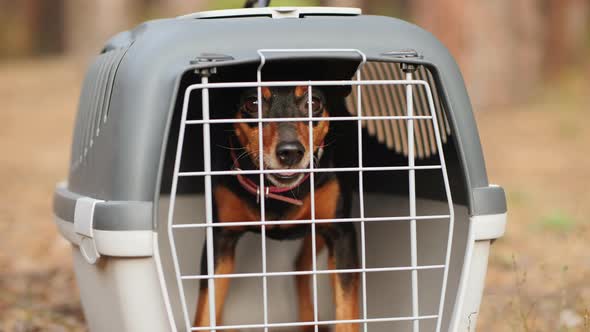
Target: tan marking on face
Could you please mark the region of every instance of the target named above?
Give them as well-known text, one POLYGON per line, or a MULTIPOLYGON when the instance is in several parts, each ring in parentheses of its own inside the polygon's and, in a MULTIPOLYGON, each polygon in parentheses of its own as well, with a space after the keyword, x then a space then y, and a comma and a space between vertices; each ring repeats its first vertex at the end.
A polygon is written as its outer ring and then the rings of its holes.
MULTIPOLYGON (((259 155, 260 151, 259 136, 259 125, 251 126, 246 123, 234 123, 234 129, 242 147, 245 148, 255 165, 259 165, 259 155)), ((263 152, 266 157, 272 155, 278 140, 278 123, 268 123, 263 126, 263 135, 262 139, 263 143, 263 152)), ((238 114, 237 118, 242 118, 241 114, 238 114)))
POLYGON ((270 100, 272 96, 272 93, 269 87, 262 87, 261 89, 262 93, 262 97, 267 100, 270 100))
MULTIPOLYGON (((323 142, 329 130, 329 121, 327 120, 317 121, 317 125, 313 129, 313 148, 314 152, 318 149, 323 142)), ((310 150, 309 145, 309 130, 308 123, 301 122, 297 124, 297 130, 299 138, 304 146, 307 154, 310 150)), ((321 117, 328 117, 328 112, 324 111, 321 117)))
MULTIPOLYGON (((249 144, 250 139, 249 138, 251 134, 252 128, 249 127, 248 124, 244 123, 234 123, 234 128, 236 135, 238 138, 242 147, 246 148, 249 144)), ((243 117, 240 111, 236 116, 237 120, 238 119, 244 118, 243 117)))
POLYGON ((308 91, 308 87, 306 86, 296 86, 295 89, 294 93, 296 98, 300 98, 304 96, 308 91))
POLYGON ((264 154, 268 156, 274 153, 274 150, 278 140, 278 123, 268 123, 263 129, 263 142, 264 154))
MULTIPOLYGON (((310 149, 309 142, 309 122, 300 122, 294 123, 300 143, 305 147, 305 156, 300 167, 306 167, 305 163, 310 163, 310 158, 309 153, 311 149, 315 153, 322 144, 329 130, 329 120, 318 121, 313 128, 313 148, 310 149)), ((252 126, 245 123, 235 123, 234 129, 241 146, 245 148, 254 164, 259 166, 260 147, 258 134, 260 129, 258 125, 252 126)), ((280 163, 276 160, 274 151, 278 142, 278 123, 267 123, 263 125, 263 157, 266 165, 275 168, 279 168, 280 163)), ((307 86, 297 86, 294 90, 295 97, 300 98, 307 93, 307 86)), ((272 92, 268 87, 262 87, 262 94, 265 99, 270 99, 272 92)), ((324 109, 321 117, 329 117, 328 111, 324 109)), ((242 112, 238 112, 236 118, 243 118, 242 112)))

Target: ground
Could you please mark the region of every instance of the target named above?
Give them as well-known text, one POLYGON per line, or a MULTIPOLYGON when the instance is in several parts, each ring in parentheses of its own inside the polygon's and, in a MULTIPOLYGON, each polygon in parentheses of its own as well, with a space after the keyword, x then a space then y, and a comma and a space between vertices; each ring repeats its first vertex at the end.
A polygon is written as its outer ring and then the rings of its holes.
MULTIPOLYGON (((590 331, 590 254, 587 247, 590 237, 590 155, 588 151, 590 144, 590 113, 587 106, 590 102, 590 83, 574 75, 542 89, 523 105, 497 108, 478 112, 477 118, 491 182, 500 184, 506 189, 510 213, 506 236, 493 244, 483 301, 479 315, 478 331, 590 331)), ((68 244, 60 238, 52 221, 51 197, 55 183, 66 178, 72 129, 81 80, 84 73, 84 63, 70 58, 0 63, 0 98, 2 105, 0 112, 0 223, 0 331, 84 331, 84 320, 79 301, 68 244)))

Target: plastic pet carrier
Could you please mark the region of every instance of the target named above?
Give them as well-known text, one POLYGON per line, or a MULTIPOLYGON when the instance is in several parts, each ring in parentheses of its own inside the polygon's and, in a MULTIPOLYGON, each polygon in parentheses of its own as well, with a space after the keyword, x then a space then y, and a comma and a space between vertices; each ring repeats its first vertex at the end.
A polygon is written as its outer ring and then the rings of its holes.
POLYGON ((91 331, 207 331, 211 330, 276 331, 474 331, 482 296, 490 243, 505 232, 506 206, 503 188, 489 184, 470 102, 458 67, 444 46, 429 33, 412 24, 389 17, 361 15, 360 10, 344 8, 257 8, 199 13, 147 22, 113 37, 90 66, 84 82, 74 132, 69 178, 54 191, 54 216, 60 231, 73 245, 74 265, 86 319, 91 331), (283 126, 303 128, 305 152, 288 150, 285 157, 307 158, 309 165, 282 170, 269 166, 265 148, 276 143, 266 130, 283 126), (225 261, 214 261, 225 248, 215 238, 227 227, 250 230, 233 243, 234 256, 225 261), (268 214, 267 210, 282 203, 286 210, 308 205, 308 211, 289 220, 268 214), (338 246, 326 235, 330 229, 347 229, 348 246, 338 246), (329 215, 328 200, 347 194, 342 206, 347 215, 329 215), (278 112, 265 109, 276 98, 295 95, 278 112), (234 196, 217 190, 220 178, 242 191, 234 196), (252 133, 250 153, 234 139, 243 132, 252 133), (252 206, 258 216, 220 220, 252 206), (277 176, 300 179, 296 186, 275 186, 277 176), (340 184, 328 191, 317 184, 327 176, 340 184), (306 240, 309 247, 307 266, 297 263, 305 253, 297 253, 306 240), (303 230, 291 239, 278 236, 285 229, 303 230), (305 199, 297 199, 298 186, 308 185, 309 191, 305 199), (285 115, 290 103, 300 103, 302 108, 285 115), (315 114, 325 106, 330 116, 315 114), (224 203, 224 216, 215 208, 224 203), (245 159, 257 167, 244 167, 245 159), (254 96, 244 100, 245 90, 254 96))

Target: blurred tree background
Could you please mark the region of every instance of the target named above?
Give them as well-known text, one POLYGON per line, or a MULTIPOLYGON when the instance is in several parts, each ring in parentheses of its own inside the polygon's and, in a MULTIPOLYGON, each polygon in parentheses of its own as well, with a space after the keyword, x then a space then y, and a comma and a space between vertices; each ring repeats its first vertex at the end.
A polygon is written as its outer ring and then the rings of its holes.
MULTIPOLYGON (((431 31, 447 45, 458 61, 466 80, 470 94, 477 109, 522 102, 534 95, 543 79, 551 79, 573 66, 580 65, 589 56, 590 34, 590 0, 442 0, 438 1, 426 0, 273 0, 272 6, 349 6, 362 8, 365 13, 399 17, 413 22, 431 31)), ((64 54, 88 56, 96 52, 107 39, 116 32, 130 28, 145 20, 184 14, 202 10, 232 8, 240 8, 245 0, 110 0, 90 1, 68 0, 0 0, 0 58, 64 54)))
MULTIPOLYGON (((397 17, 414 22, 432 32, 451 50, 463 72, 475 109, 477 120, 491 183, 500 183, 507 191, 509 219, 505 236, 494 243, 490 256, 484 299, 478 317, 479 332, 590 332, 590 189, 590 129, 590 92, 590 0, 272 0, 272 6, 359 6, 365 13, 397 17)), ((72 269, 70 244, 59 235, 53 222, 51 197, 56 183, 67 177, 72 129, 85 67, 110 36, 148 20, 213 9, 241 8, 246 0, 0 0, 0 152, 0 248, 0 332, 68 331, 87 332, 72 269)))

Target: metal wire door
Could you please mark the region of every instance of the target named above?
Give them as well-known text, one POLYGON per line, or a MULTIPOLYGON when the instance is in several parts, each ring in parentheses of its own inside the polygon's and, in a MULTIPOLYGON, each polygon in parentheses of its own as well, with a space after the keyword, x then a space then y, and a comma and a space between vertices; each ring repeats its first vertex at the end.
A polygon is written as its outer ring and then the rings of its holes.
POLYGON ((433 94, 427 81, 414 79, 412 71, 407 71, 403 80, 363 80, 363 67, 367 62, 367 58, 361 51, 352 49, 267 49, 259 51, 260 59, 256 82, 210 83, 207 76, 202 76, 200 84, 192 84, 185 90, 174 166, 167 224, 176 278, 181 300, 185 327, 187 331, 247 329, 262 329, 266 332, 271 328, 313 326, 317 332, 319 326, 343 323, 356 323, 361 325, 364 332, 368 331, 368 323, 377 322, 411 321, 414 332, 420 331, 420 320, 436 320, 436 332, 440 331, 446 290, 454 222, 454 210, 443 151, 441 138, 433 94), (213 217, 212 176, 247 174, 258 174, 260 191, 265 192, 264 175, 273 172, 264 168, 263 153, 259 153, 259 170, 211 170, 211 124, 257 123, 259 147, 263 148, 262 126, 269 122, 308 122, 310 144, 313 148, 313 119, 311 98, 313 89, 321 86, 350 86, 354 88, 357 99, 355 116, 330 118, 330 121, 356 121, 358 148, 358 165, 354 167, 330 168, 315 168, 312 161, 306 169, 289 169, 290 172, 309 173, 311 204, 311 218, 307 220, 265 220, 265 197, 261 194, 260 205, 261 220, 255 221, 232 222, 231 226, 260 226, 260 243, 262 254, 262 271, 257 273, 214 274, 213 227, 230 226, 223 223, 214 223, 213 217), (269 53, 307 53, 319 52, 357 53, 361 61, 355 79, 331 81, 262 81, 262 72, 269 53), (220 278, 233 278, 257 277, 262 279, 264 321, 257 324, 218 325, 215 315, 215 281, 220 278), (269 323, 267 278, 278 276, 294 276, 303 274, 311 275, 313 280, 312 295, 314 306, 314 322, 269 323), (267 267, 266 226, 306 224, 311 226, 312 248, 312 271, 268 272, 267 267), (411 271, 412 307, 410 316, 369 318, 367 312, 367 273, 381 271, 411 271), (363 173, 376 171, 408 171, 408 185, 409 215, 399 217, 367 217, 364 205, 363 173), (352 222, 357 223, 360 230, 360 269, 322 270, 317 269, 316 225, 322 223, 335 223, 352 222), (406 121, 407 131, 408 164, 403 166, 391 166, 373 167, 363 166, 363 122, 377 120, 406 121), (315 219, 315 174, 320 172, 354 172, 358 173, 359 217, 334 219, 315 219), (361 277, 361 309, 359 318, 347 321, 321 320, 318 313, 317 279, 320 274, 359 273, 361 277), (366 262, 365 224, 371 222, 410 222, 410 265, 373 268, 368 268, 366 262), (287 86, 308 86, 309 106, 308 117, 288 118, 262 118, 262 87, 283 87, 287 86), (210 115, 210 90, 225 88, 258 88, 258 117, 238 119, 212 119, 210 115), (203 177, 206 213, 203 223, 175 224, 175 204, 179 179, 192 176, 203 177), (206 236, 207 275, 182 274, 179 265, 175 232, 183 229, 204 229, 206 236), (434 265, 418 265, 416 223, 425 220, 445 220, 449 222, 444 261, 434 265), (432 215, 418 215, 416 205, 416 170, 439 170, 442 175, 448 208, 448 214, 432 215), (405 87, 406 115, 363 115, 362 87, 400 85, 405 87), (183 286, 185 280, 208 280, 210 326, 191 326, 191 319, 183 286), (420 314, 418 270, 441 269, 443 273, 438 313, 420 314), (186 127, 201 124, 203 131, 204 167, 203 171, 180 171, 186 127), (415 164, 415 123, 418 119, 430 121, 433 129, 438 155, 438 164, 420 166, 415 164), (187 120, 190 95, 193 90, 201 90, 202 100, 202 120, 187 120), (414 90, 417 86, 424 87, 429 111, 429 115, 414 115, 414 90))

